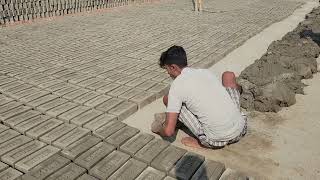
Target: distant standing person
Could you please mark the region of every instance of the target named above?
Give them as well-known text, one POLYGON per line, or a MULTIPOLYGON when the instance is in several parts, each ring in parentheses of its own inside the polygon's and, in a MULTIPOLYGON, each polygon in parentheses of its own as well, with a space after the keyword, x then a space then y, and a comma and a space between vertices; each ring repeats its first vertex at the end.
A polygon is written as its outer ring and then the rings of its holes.
POLYGON ((187 66, 187 58, 185 50, 179 46, 172 46, 167 51, 163 52, 160 58, 160 67, 166 69, 169 75, 174 79, 171 85, 168 96, 164 96, 163 101, 166 106, 166 114, 161 120, 157 119, 152 123, 152 131, 163 136, 173 136, 176 128, 177 122, 180 121, 193 133, 194 137, 184 137, 181 142, 187 146, 198 147, 204 146, 211 148, 220 148, 226 145, 237 142, 246 134, 247 128, 246 118, 240 111, 240 94, 238 90, 239 87, 236 82, 234 72, 224 72, 222 76, 222 83, 208 69, 195 69, 187 66))
POLYGON ((203 0, 193 0, 194 4, 194 10, 197 11, 201 12, 203 9, 203 0))

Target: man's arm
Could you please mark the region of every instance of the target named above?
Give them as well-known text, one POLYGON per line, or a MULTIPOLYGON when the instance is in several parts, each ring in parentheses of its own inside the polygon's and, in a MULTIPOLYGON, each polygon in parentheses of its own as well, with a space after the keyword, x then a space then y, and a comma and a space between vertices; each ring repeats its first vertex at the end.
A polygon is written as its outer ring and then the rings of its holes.
POLYGON ((166 119, 164 124, 163 129, 162 128, 159 132, 159 134, 162 136, 172 136, 174 135, 177 122, 178 118, 178 113, 171 112, 167 112, 166 115, 166 119))

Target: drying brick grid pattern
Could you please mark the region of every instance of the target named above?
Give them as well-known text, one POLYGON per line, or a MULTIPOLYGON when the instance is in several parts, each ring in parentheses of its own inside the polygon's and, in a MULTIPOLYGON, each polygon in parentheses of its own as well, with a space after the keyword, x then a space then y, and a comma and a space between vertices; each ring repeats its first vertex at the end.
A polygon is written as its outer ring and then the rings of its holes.
POLYGON ((77 179, 107 179, 143 179, 152 177, 156 179, 170 178, 191 179, 198 179, 205 175, 217 180, 225 168, 223 164, 209 160, 171 145, 150 135, 142 133, 137 129, 128 126, 121 121, 139 109, 160 97, 168 91, 170 79, 163 70, 158 67, 157 60, 161 52, 173 44, 182 45, 187 51, 190 64, 196 67, 207 67, 213 64, 232 49, 273 22, 278 21, 289 15, 300 4, 294 1, 278 0, 260 0, 239 2, 234 0, 226 2, 219 0, 206 3, 206 11, 198 15, 191 11, 191 3, 179 1, 154 5, 149 5, 105 13, 82 16, 67 17, 48 22, 35 22, 34 24, 14 26, 1 29, 0 44, 0 122, 0 179, 14 179, 20 177, 24 179, 77 179))

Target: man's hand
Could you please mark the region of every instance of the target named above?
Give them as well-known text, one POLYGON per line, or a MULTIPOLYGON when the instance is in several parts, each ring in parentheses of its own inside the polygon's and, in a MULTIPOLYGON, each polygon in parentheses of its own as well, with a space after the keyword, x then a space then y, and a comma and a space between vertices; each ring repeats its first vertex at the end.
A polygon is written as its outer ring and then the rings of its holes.
POLYGON ((166 117, 166 113, 156 113, 154 116, 154 120, 151 126, 151 131, 155 133, 159 133, 163 128, 165 123, 166 117))
POLYGON ((175 132, 175 131, 178 118, 178 113, 170 113, 172 112, 168 113, 167 111, 166 115, 166 119, 163 127, 159 132, 160 135, 163 136, 168 136, 166 137, 173 136, 175 132))

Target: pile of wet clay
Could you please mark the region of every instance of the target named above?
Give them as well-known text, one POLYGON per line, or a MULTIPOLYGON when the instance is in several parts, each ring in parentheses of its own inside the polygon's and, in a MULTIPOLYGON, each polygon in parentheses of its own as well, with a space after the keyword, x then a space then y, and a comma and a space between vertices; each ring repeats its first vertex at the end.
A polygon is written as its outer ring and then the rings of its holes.
POLYGON ((320 52, 320 7, 314 9, 311 13, 307 15, 305 20, 299 24, 295 30, 285 35, 281 40, 273 42, 269 47, 266 53, 243 71, 241 73, 237 80, 238 84, 242 86, 241 103, 241 107, 242 107, 248 110, 255 110, 263 112, 278 112, 283 107, 287 107, 293 105, 296 101, 295 94, 304 94, 303 88, 307 86, 300 81, 304 79, 312 78, 314 73, 316 73, 318 65, 316 60, 320 52))

